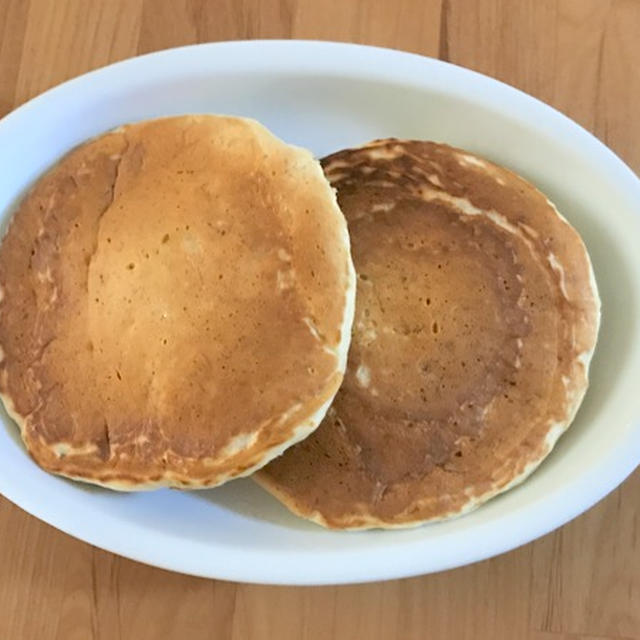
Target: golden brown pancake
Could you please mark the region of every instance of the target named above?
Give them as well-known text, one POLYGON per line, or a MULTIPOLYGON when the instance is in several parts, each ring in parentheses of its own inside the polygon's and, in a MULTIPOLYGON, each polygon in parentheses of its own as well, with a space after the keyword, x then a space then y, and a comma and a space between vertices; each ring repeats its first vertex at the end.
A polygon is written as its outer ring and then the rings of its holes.
POLYGON ((75 149, 39 181, 19 207, 0 248, 0 344, 2 348, 0 387, 6 407, 18 423, 27 449, 40 466, 55 473, 124 490, 164 486, 195 487, 212 486, 254 470, 317 427, 344 376, 355 288, 346 224, 320 166, 308 151, 284 144, 255 121, 216 116, 184 116, 130 124, 75 149))
POLYGON ((332 528, 400 527, 460 515, 524 479, 539 464, 574 417, 587 387, 587 374, 599 323, 599 300, 589 259, 581 238, 540 191, 520 177, 488 161, 449 146, 426 142, 382 140, 361 148, 339 152, 323 160, 326 175, 338 191, 338 199, 348 222, 358 281, 356 315, 345 381, 320 428, 257 474, 258 481, 297 514, 332 528))

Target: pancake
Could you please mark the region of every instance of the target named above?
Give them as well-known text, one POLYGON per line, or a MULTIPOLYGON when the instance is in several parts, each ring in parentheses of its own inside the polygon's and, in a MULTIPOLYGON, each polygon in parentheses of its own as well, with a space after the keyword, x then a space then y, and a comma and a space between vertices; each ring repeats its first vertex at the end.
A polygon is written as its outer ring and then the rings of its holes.
POLYGON ((257 480, 295 513, 332 528, 404 527, 460 515, 526 478, 549 452, 571 422, 587 388, 588 365, 596 342, 600 304, 589 258, 581 238, 542 193, 516 174, 464 151, 429 142, 384 140, 331 155, 322 161, 348 223, 358 281, 356 315, 345 381, 320 428, 257 474, 257 480))
POLYGON ((284 144, 255 121, 219 116, 186 116, 147 121, 122 127, 76 148, 40 180, 19 206, 0 248, 0 388, 6 408, 18 424, 26 447, 37 463, 48 471, 121 490, 213 486, 256 469, 317 427, 343 378, 354 306, 355 282, 346 223, 319 163, 305 150, 284 144))

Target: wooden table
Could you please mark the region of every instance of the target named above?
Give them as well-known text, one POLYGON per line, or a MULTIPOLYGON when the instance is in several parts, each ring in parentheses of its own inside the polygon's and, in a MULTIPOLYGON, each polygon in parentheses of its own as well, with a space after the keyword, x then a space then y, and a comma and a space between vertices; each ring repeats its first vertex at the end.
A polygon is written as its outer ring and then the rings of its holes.
MULTIPOLYGON (((52 529, 0 498, 0 640, 147 639, 392 639, 397 638, 543 640, 640 639, 640 472, 636 472, 624 485, 588 513, 551 535, 501 557, 438 575, 360 586, 313 588, 263 587, 195 579, 144 566, 93 548, 52 529)), ((600 137, 637 171, 640 165, 640 0, 338 0, 0 0, 0 115, 65 79, 119 59, 176 45, 239 38, 312 38, 356 41, 414 51, 473 68, 517 86, 560 109, 600 137)))

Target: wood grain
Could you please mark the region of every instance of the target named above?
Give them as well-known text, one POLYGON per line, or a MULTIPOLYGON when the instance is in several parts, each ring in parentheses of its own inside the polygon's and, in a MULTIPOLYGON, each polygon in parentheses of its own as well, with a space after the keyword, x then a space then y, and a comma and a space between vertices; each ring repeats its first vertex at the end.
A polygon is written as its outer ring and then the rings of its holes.
MULTIPOLYGON (((43 524, 0 497, 0 640, 126 640, 226 638, 234 640, 363 638, 378 639, 436 638, 510 640, 640 640, 640 473, 636 472, 623 486, 589 512, 553 534, 503 556, 465 568, 432 576, 360 586, 311 588, 262 587, 203 580, 173 574, 125 560, 83 544, 43 524)), ((438 56, 504 80, 556 106, 599 136, 636 170, 640 172, 640 0, 331 0, 0 0, 0 115, 69 77, 125 57, 176 45, 236 38, 316 38, 364 42, 438 56)))

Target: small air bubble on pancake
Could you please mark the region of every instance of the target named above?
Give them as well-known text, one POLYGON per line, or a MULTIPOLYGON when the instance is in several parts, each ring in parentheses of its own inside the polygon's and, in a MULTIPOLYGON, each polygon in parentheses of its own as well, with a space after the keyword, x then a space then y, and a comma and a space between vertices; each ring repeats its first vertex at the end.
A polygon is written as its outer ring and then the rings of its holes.
POLYGON ((355 375, 356 379, 360 387, 366 388, 370 385, 371 375, 369 368, 362 364, 360 364, 357 369, 355 375))
POLYGON ((52 448, 55 454, 60 458, 64 458, 70 450, 69 444, 63 443, 55 443, 52 448))

